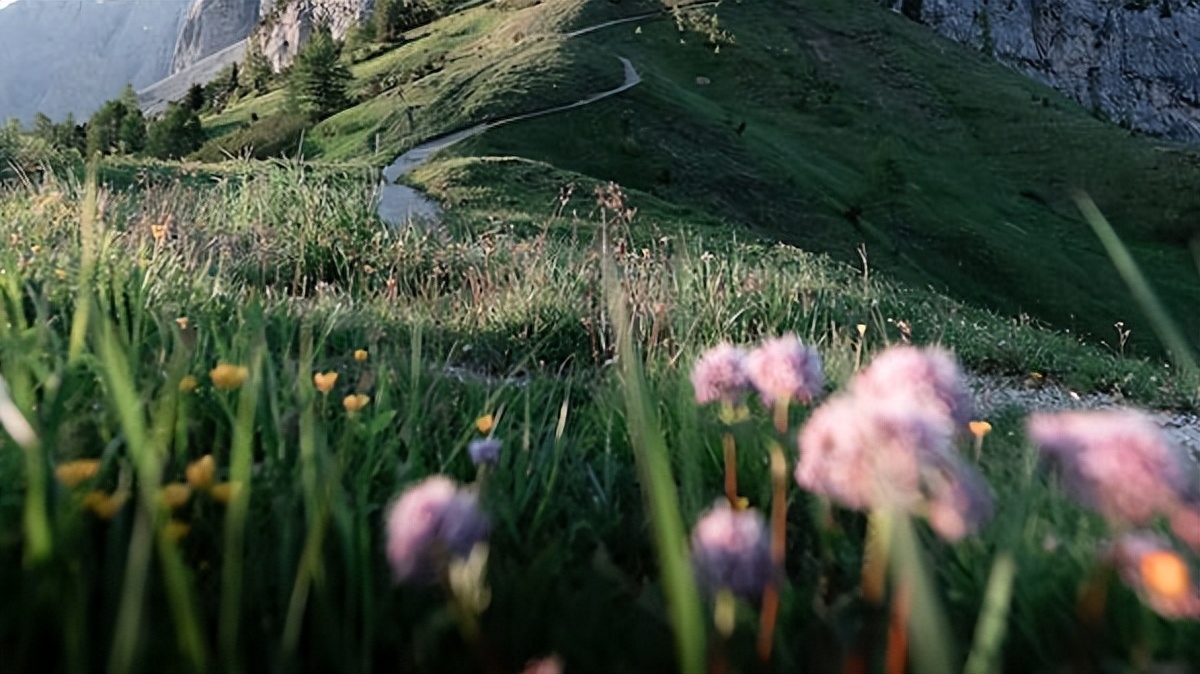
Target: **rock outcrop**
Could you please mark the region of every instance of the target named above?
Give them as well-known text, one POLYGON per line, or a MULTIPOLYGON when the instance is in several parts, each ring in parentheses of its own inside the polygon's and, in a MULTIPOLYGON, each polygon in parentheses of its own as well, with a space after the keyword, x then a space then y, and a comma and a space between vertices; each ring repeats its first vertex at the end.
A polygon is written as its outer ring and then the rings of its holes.
POLYGON ((367 17, 373 8, 374 0, 278 0, 271 11, 266 14, 261 24, 251 37, 251 46, 262 51, 277 72, 291 64, 299 50, 311 34, 314 27, 320 23, 328 23, 335 39, 343 39, 349 30, 367 17))
POLYGON ((1062 92, 1113 121, 1146 132, 1192 142, 1200 141, 1200 3, 1188 0, 897 0, 896 8, 947 37, 989 53, 1002 62, 1062 92))
POLYGON ((248 37, 273 5, 273 0, 193 0, 188 9, 187 15, 178 36, 171 68, 171 74, 178 73, 248 37))

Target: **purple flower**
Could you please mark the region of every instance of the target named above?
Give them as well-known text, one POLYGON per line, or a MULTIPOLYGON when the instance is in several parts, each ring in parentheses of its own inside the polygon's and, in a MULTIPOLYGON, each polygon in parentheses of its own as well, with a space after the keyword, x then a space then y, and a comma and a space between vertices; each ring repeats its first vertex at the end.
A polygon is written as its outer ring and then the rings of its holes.
POLYGON ((799 435, 800 458, 794 474, 798 485, 812 492, 825 495, 845 507, 862 510, 886 506, 912 512, 927 512, 933 530, 945 539, 956 540, 978 529, 992 514, 992 497, 982 477, 960 459, 953 446, 954 426, 940 408, 916 400, 893 397, 875 400, 852 394, 842 394, 816 409, 799 435))
POLYGON ((869 366, 852 379, 849 385, 851 393, 874 399, 897 397, 909 398, 936 407, 951 418, 958 427, 965 428, 974 415, 973 401, 957 363, 951 353, 938 347, 920 349, 910 346, 894 346, 877 355, 869 366))
POLYGON ((693 562, 701 585, 713 593, 725 588, 744 598, 751 599, 760 596, 773 571, 769 548, 769 536, 761 514, 753 509, 734 511, 725 499, 719 499, 712 508, 704 513, 696 524, 691 537, 693 562))
POLYGON ((438 474, 410 487, 392 504, 386 516, 387 557, 397 582, 432 583, 441 575, 450 557, 466 557, 476 544, 485 540, 490 532, 490 522, 486 514, 482 512, 474 493, 461 489, 450 479, 438 474))
POLYGON ((1057 467, 1065 490, 1080 503, 1100 513, 1111 521, 1138 524, 1146 523, 1156 514, 1169 514, 1188 493, 1190 488, 1182 457, 1167 441, 1155 423, 1145 415, 1131 410, 1104 410, 1031 415, 1027 423, 1028 436, 1057 467))
POLYGON ((697 403, 702 405, 714 402, 734 403, 741 399, 749 390, 750 384, 744 365, 746 354, 744 350, 726 343, 722 343, 704 353, 694 366, 691 377, 697 403))
POLYGON ((498 439, 489 437, 485 438, 475 439, 469 442, 468 450, 471 460, 474 465, 479 466, 484 464, 493 466, 498 462, 502 441, 498 439))
POLYGON ((793 401, 808 404, 821 393, 825 380, 820 356, 816 350, 806 346, 793 334, 787 334, 781 337, 767 340, 746 356, 745 367, 750 381, 758 391, 765 404, 773 405, 779 402, 793 401))

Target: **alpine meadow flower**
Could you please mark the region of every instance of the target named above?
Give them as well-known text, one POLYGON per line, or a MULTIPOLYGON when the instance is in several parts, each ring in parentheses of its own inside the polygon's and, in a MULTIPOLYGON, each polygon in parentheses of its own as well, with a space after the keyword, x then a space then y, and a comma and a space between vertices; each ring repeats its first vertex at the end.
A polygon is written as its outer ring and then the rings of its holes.
POLYGON ((338 378, 338 374, 335 370, 323 373, 314 373, 313 378, 314 388, 322 394, 328 394, 334 387, 338 378))
POLYGON ((63 485, 69 488, 74 488, 96 476, 99 470, 100 462, 94 459, 80 459, 62 463, 55 468, 55 476, 63 485))
POLYGON ((765 340, 761 345, 746 356, 744 367, 749 379, 767 405, 793 401, 805 404, 811 403, 822 391, 825 379, 821 358, 816 350, 805 345, 792 333, 778 338, 765 340))
POLYGON ((1031 415, 1027 423, 1028 436, 1038 445, 1043 456, 1056 466, 1066 492, 1080 503, 1096 511, 1114 523, 1143 524, 1158 514, 1168 515, 1186 499, 1191 489, 1188 471, 1180 452, 1170 444, 1156 424, 1144 414, 1130 410, 1100 410, 1031 415))
POLYGON ((1184 543, 1200 555, 1200 503, 1192 502, 1185 502, 1176 508, 1170 517, 1170 526, 1173 533, 1184 543))
POLYGON ((872 399, 881 399, 895 397, 907 398, 938 409, 954 421, 956 427, 965 430, 974 416, 972 397, 956 361, 950 352, 936 347, 920 348, 904 345, 888 348, 874 358, 868 367, 856 375, 849 384, 850 392, 872 399))
POLYGON ((1112 556, 1122 581, 1131 589, 1135 591, 1146 605, 1161 616, 1171 619, 1200 619, 1200 592, 1192 584, 1190 571, 1186 563, 1172 548, 1169 542, 1157 535, 1138 532, 1123 535, 1112 548, 1112 556))
POLYGON ((494 438, 480 438, 469 441, 468 450, 472 463, 477 466, 484 465, 495 465, 498 460, 502 444, 501 440, 494 438))
POLYGON ((726 343, 722 343, 706 351, 697 361, 692 371, 691 378, 697 403, 701 405, 716 402, 735 404, 749 391, 750 383, 745 367, 746 352, 742 349, 726 343))
POLYGON ((798 436, 800 456, 794 475, 798 485, 812 492, 825 495, 844 507, 860 510, 891 508, 928 515, 932 529, 944 539, 955 541, 975 531, 992 516, 992 497, 984 479, 958 456, 953 444, 955 427, 942 409, 919 399, 888 397, 875 401, 855 394, 842 394, 816 409, 798 436))
POLYGON ((227 363, 222 362, 210 371, 210 379, 215 387, 222 390, 234 390, 242 386, 248 376, 249 372, 248 368, 227 363))
POLYGON ((206 489, 213 484, 215 478, 216 468, 215 460, 211 454, 207 454, 188 465, 185 472, 187 483, 191 486, 198 489, 206 489))
POLYGON ((436 475, 408 488, 389 508, 386 517, 386 554, 396 582, 434 583, 444 572, 450 559, 467 557, 475 545, 486 540, 490 532, 490 519, 481 509, 475 493, 462 489, 447 477, 436 475))
POLYGON ((697 521, 691 536, 692 557, 699 583, 713 594, 725 589, 746 599, 759 597, 774 573, 769 546, 769 535, 762 516, 754 509, 734 510, 726 499, 721 499, 697 521))
POLYGON ((343 405, 347 412, 354 414, 365 408, 370 403, 370 397, 365 394, 360 393, 348 395, 343 399, 343 405))

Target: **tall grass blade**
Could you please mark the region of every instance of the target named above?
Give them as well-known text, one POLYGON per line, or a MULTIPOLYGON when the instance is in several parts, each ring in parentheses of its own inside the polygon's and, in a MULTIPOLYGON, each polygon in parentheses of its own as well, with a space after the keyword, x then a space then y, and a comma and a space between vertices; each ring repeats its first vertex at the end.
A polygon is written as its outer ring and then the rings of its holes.
POLYGON ((890 567, 894 586, 906 586, 910 592, 912 610, 909 627, 913 671, 931 674, 947 674, 960 670, 952 642, 953 634, 928 570, 930 566, 920 548, 920 543, 911 520, 906 514, 894 513, 892 517, 892 535, 890 567))
POLYGON ((1196 376, 1199 371, 1194 350, 1167 312, 1129 252, 1109 223, 1088 195, 1080 191, 1074 194, 1077 206, 1105 248, 1114 265, 1151 323, 1152 327, 1169 352, 1177 367, 1190 376, 1196 376))
POLYGON ((221 584, 221 598, 219 614, 218 643, 225 671, 239 671, 237 640, 241 616, 245 531, 251 489, 252 447, 255 432, 254 427, 263 357, 262 346, 255 349, 249 369, 249 375, 240 390, 233 432, 230 466, 230 482, 236 486, 226 514, 221 584))
POLYGON ((628 430, 647 507, 662 575, 668 609, 674 629, 680 670, 686 674, 700 674, 705 669, 705 637, 703 611, 689 559, 687 539, 678 505, 679 501, 665 440, 654 408, 647 391, 639 354, 632 341, 632 331, 625 299, 616 280, 616 271, 606 260, 608 304, 623 378, 623 388, 628 418, 628 430))

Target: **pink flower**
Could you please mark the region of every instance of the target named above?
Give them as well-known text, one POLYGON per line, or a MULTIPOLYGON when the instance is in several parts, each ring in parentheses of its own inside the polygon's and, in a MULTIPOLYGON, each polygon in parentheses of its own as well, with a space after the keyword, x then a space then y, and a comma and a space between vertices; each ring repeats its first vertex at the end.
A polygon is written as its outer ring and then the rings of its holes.
POLYGON ((561 674, 563 667, 562 659, 556 655, 551 655, 544 658, 527 662, 521 674, 561 674))
POLYGON ((1182 457, 1167 441, 1155 423, 1143 414, 1130 410, 1103 410, 1031 415, 1027 423, 1028 434, 1044 456, 1056 464, 1065 490, 1080 503, 1099 512, 1111 521, 1138 524, 1146 523, 1156 514, 1169 514, 1188 492, 1189 486, 1182 457))
POLYGON ((1173 533, 1184 543, 1196 552, 1200 554, 1200 503, 1184 502, 1174 510, 1170 516, 1170 526, 1173 533))
POLYGON ((922 349, 902 345, 889 348, 874 358, 870 365, 851 380, 849 387, 852 393, 873 399, 896 397, 908 398, 939 409, 951 418, 958 427, 964 428, 974 416, 973 401, 957 363, 951 353, 941 348, 931 347, 922 349))
POLYGON ((1183 558, 1173 549, 1168 541, 1154 534, 1137 532, 1123 535, 1113 547, 1111 555, 1123 582, 1138 594, 1143 603, 1161 616, 1172 619, 1186 618, 1200 619, 1200 593, 1191 581, 1191 572, 1183 558))
POLYGON ((719 499, 712 508, 704 513, 696 524, 691 537, 693 560, 700 584, 713 593, 721 589, 727 589, 739 596, 750 599, 760 595, 773 572, 769 549, 769 536, 761 514, 753 509, 734 511, 726 499, 719 499))
POLYGON ((993 503, 987 484, 977 472, 963 465, 956 470, 947 475, 945 483, 935 491, 929 502, 928 519, 930 526, 942 539, 953 542, 975 532, 993 516, 993 503))
POLYGON ((862 510, 880 507, 893 507, 912 512, 927 511, 932 528, 942 537, 953 541, 975 531, 992 516, 992 499, 984 479, 959 458, 953 447, 954 426, 939 408, 896 397, 873 400, 846 393, 825 403, 815 411, 799 435, 800 458, 794 475, 800 487, 827 496, 845 507, 862 510))
POLYGON ((744 365, 746 354, 744 350, 726 343, 722 343, 704 353, 694 366, 691 377, 697 403, 702 405, 714 402, 735 403, 748 392, 750 384, 744 365))
POLYGON ((821 393, 825 380, 821 359, 816 350, 806 346, 793 334, 787 334, 781 337, 766 340, 746 357, 745 366, 750 381, 758 391, 765 404, 770 405, 785 401, 793 401, 808 404, 821 393))
POLYGON ((461 489, 450 479, 440 475, 430 477, 406 490, 390 507, 386 517, 387 557, 396 580, 402 582, 430 583, 436 581, 450 558, 467 556, 475 545, 485 540, 490 532, 490 522, 486 514, 481 511, 474 493, 461 489))
POLYGON ((800 458, 795 473, 796 480, 804 489, 829 496, 847 508, 860 509, 889 505, 908 508, 922 500, 921 479, 922 466, 933 456, 946 454, 952 437, 949 427, 939 415, 898 399, 869 404, 857 396, 843 395, 833 399, 816 409, 799 435, 800 458))

